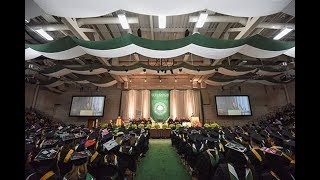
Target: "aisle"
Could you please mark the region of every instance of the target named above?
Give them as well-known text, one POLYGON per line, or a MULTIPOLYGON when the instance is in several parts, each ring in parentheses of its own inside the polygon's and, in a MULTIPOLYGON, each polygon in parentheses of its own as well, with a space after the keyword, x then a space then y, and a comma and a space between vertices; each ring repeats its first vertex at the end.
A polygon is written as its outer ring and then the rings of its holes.
POLYGON ((171 139, 150 139, 149 149, 145 156, 138 165, 137 174, 134 180, 162 180, 166 179, 183 180, 191 180, 191 178, 178 155, 175 150, 171 145, 171 139))

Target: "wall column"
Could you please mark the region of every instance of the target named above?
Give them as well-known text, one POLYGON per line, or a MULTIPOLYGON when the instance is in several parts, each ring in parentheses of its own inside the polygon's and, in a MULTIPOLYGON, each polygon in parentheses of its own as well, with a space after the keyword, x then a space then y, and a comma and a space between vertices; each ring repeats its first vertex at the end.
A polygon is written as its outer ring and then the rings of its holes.
POLYGON ((285 84, 283 84, 283 87, 285 94, 287 102, 287 104, 290 103, 290 99, 288 94, 287 89, 285 84))
POLYGON ((36 103, 39 90, 39 85, 36 85, 36 87, 33 98, 32 104, 32 108, 35 108, 36 103))

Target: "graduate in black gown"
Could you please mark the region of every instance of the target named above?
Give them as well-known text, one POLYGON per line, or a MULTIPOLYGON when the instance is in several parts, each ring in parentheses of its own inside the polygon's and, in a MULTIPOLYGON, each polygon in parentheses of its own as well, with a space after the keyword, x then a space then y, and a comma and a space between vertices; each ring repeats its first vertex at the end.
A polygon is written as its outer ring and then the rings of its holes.
POLYGON ((71 171, 70 171, 65 175, 63 179, 66 180, 94 180, 94 178, 88 171, 87 165, 89 159, 92 154, 87 150, 83 150, 85 151, 75 151, 71 156, 71 161, 73 165, 71 171))
POLYGON ((219 164, 218 168, 216 170, 214 177, 214 179, 225 180, 232 180, 236 179, 241 180, 251 180, 255 178, 256 178, 256 176, 253 168, 248 161, 248 159, 244 153, 246 150, 246 148, 240 144, 234 141, 233 141, 226 144, 226 163, 219 164))
POLYGON ((57 161, 58 149, 56 148, 50 148, 46 149, 42 149, 33 160, 33 165, 35 169, 35 172, 27 177, 26 179, 29 180, 40 180, 38 179, 47 180, 62 180, 62 178, 59 173, 59 170, 57 166, 57 161))
POLYGON ((76 137, 72 134, 70 134, 62 137, 63 145, 59 153, 58 160, 58 165, 60 170, 60 174, 62 177, 72 169, 72 164, 70 159, 72 154, 75 150, 74 140, 75 138, 76 137))
POLYGON ((219 141, 220 140, 209 137, 205 137, 204 139, 205 143, 204 151, 199 154, 197 161, 196 159, 196 163, 195 167, 198 180, 206 180, 213 179, 215 172, 215 171, 219 164, 221 159, 219 158, 223 155, 218 151, 219 145, 219 141))

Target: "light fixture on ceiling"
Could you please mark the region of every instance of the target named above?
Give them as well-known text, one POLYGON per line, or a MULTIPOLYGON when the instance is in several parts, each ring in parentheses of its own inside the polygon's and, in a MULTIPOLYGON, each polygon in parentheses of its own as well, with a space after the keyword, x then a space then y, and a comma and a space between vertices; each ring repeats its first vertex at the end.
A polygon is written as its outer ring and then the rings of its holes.
POLYGON ((166 16, 158 16, 159 24, 159 28, 162 29, 166 28, 166 16))
POLYGON ((124 14, 118 14, 118 18, 123 29, 129 29, 130 28, 126 17, 124 14))
POLYGON ((147 82, 147 79, 145 79, 144 82, 147 82))
POLYGON ((177 79, 175 77, 175 82, 177 82, 177 79))
POLYGON ((182 68, 181 69, 180 67, 179 72, 182 72, 182 68))
POLYGON ((159 82, 161 83, 162 81, 160 78, 159 82))
POLYGON ((130 78, 129 82, 131 83, 132 81, 130 78))
POLYGON ((173 74, 173 70, 171 68, 170 70, 171 74, 173 74))
POLYGON ((294 29, 288 28, 286 28, 284 29, 277 35, 272 39, 277 40, 278 40, 285 36, 286 35, 294 29))
POLYGON ((201 13, 199 16, 198 20, 196 24, 196 28, 202 28, 207 18, 208 14, 206 13, 201 13))
POLYGON ((25 23, 29 23, 30 22, 26 19, 25 18, 25 23))
POLYGON ((282 62, 281 65, 283 66, 287 66, 287 62, 282 62))
POLYGON ((37 29, 39 30, 35 30, 36 32, 46 39, 50 41, 51 41, 54 39, 42 29, 37 29))
POLYGON ((146 69, 143 69, 143 72, 146 72, 146 69))
POLYGON ((190 77, 190 82, 192 82, 192 79, 190 77))
POLYGON ((244 63, 247 63, 247 61, 245 60, 241 61, 244 63))

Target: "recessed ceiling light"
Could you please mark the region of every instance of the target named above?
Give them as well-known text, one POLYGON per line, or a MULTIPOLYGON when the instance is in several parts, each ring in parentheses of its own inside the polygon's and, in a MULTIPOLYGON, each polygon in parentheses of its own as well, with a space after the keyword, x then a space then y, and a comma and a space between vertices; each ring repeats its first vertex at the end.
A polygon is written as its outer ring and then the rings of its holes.
POLYGON ((124 14, 118 14, 118 17, 121 25, 123 29, 129 29, 130 28, 126 17, 124 14))
POLYGON ((198 20, 196 24, 196 28, 202 28, 207 18, 208 14, 206 13, 201 13, 199 16, 198 20))
POLYGON ((54 39, 42 29, 37 29, 39 30, 35 30, 36 32, 46 39, 50 41, 51 41, 54 39))
POLYGON ((278 40, 285 36, 286 35, 294 29, 289 28, 285 28, 285 29, 281 31, 278 35, 273 38, 274 40, 278 40))

